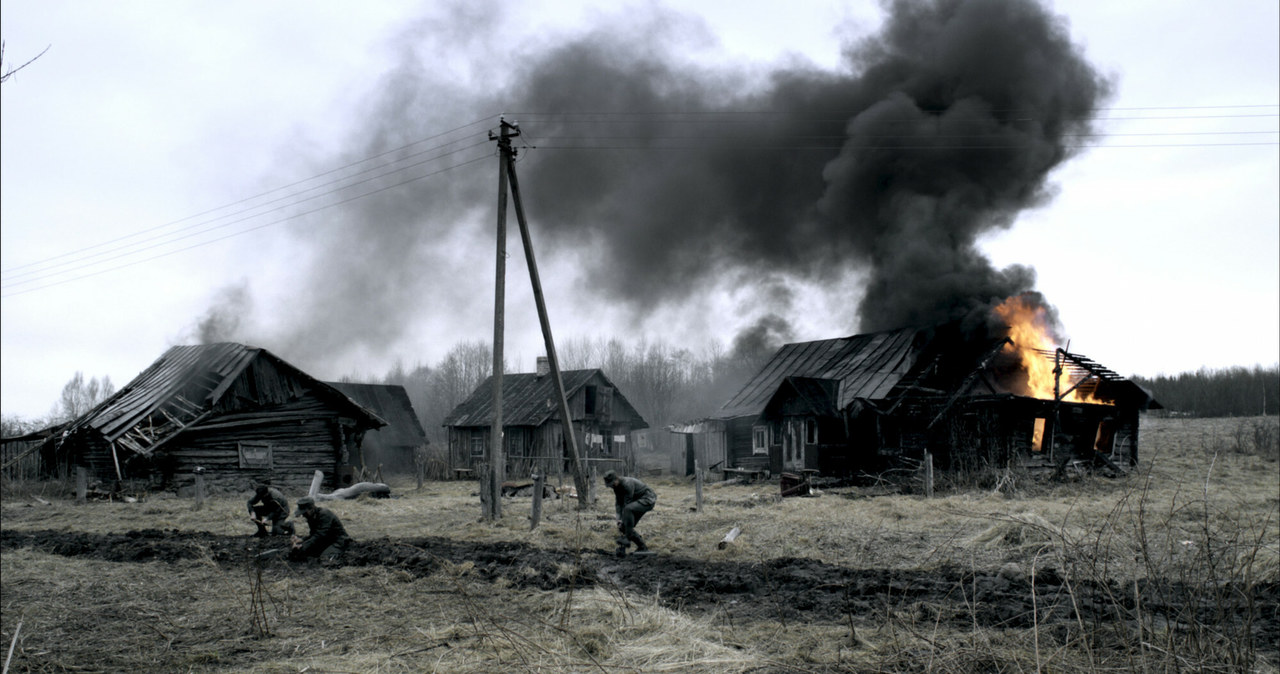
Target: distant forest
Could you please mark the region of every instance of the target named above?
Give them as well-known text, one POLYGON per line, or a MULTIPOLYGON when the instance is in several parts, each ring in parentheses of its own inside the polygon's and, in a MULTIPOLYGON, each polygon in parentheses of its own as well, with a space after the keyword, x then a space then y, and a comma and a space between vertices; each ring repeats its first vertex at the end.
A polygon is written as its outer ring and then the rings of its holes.
POLYGON ((1154 378, 1133 377, 1130 379, 1151 393, 1164 408, 1166 413, 1196 417, 1223 417, 1269 415, 1280 414, 1280 364, 1264 368, 1258 365, 1252 368, 1236 367, 1217 370, 1206 369, 1169 376, 1162 375, 1154 378))

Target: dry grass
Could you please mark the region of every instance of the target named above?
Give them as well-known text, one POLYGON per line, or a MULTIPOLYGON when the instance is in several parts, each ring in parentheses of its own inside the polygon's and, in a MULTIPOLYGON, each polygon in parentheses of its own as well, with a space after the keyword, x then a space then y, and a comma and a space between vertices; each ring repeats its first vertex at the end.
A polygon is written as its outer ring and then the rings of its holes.
MULTIPOLYGON (((481 580, 463 562, 424 577, 381 567, 257 571, 222 567, 210 561, 117 563, 10 549, 0 559, 4 648, 22 620, 11 671, 379 672, 600 671, 1129 671, 1276 671, 1276 644, 1252 644, 1246 634, 1215 629, 1189 613, 1177 630, 1116 599, 1114 624, 1059 629, 959 629, 938 619, 934 607, 906 603, 818 622, 740 621, 730 611, 692 614, 604 583, 571 593, 528 590, 481 580)), ((830 491, 815 498, 777 499, 775 485, 738 485, 705 490, 703 513, 693 512, 693 486, 682 480, 653 480, 660 504, 639 526, 656 550, 691 559, 752 562, 798 556, 853 569, 935 569, 947 565, 1028 575, 1052 566, 1078 582, 1140 583, 1177 579, 1189 602, 1214 602, 1215 586, 1280 582, 1280 499, 1277 462, 1266 452, 1239 452, 1240 424, 1274 424, 1272 420, 1144 420, 1142 468, 1126 478, 1083 477, 1057 484, 1019 482, 1016 491, 945 493, 931 500, 903 495, 869 497, 861 490, 830 491), (735 525, 744 531, 735 544, 719 551, 716 544, 735 525)), ((540 528, 529 532, 527 499, 508 500, 500 523, 483 523, 471 483, 431 482, 420 492, 407 480, 391 483, 397 498, 329 503, 356 539, 438 536, 471 541, 518 541, 559 550, 607 548, 612 537, 612 505, 602 502, 583 514, 572 501, 548 501, 540 528)), ((244 503, 249 494, 216 496, 199 512, 191 501, 157 493, 138 503, 73 504, 64 485, 5 485, 3 528, 105 532, 172 528, 230 535, 251 534, 244 503)))

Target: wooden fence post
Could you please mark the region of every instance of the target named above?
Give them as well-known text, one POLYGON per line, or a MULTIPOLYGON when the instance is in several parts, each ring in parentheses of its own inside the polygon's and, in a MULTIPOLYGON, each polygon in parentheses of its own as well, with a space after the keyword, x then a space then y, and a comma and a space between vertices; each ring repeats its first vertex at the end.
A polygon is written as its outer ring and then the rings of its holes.
POLYGON ((84 466, 76 466, 76 503, 83 504, 87 502, 87 485, 88 481, 87 470, 84 466))
POLYGON ((926 451, 924 457, 925 461, 924 463, 925 473, 924 477, 925 481, 925 494, 926 498, 933 498, 934 486, 934 473, 933 458, 931 453, 926 451))
POLYGON ((542 511, 543 499, 545 484, 545 475, 536 472, 533 477, 534 479, 532 499, 531 522, 530 530, 536 529, 539 524, 542 511))
POLYGON ((205 484, 203 471, 200 471, 195 474, 195 504, 194 509, 198 511, 204 507, 206 493, 205 492, 205 484))
POLYGON ((594 506, 597 501, 597 465, 592 461, 589 465, 589 470, 586 500, 587 504, 594 506))
POLYGON ((695 511, 702 514, 703 494, 703 478, 699 461, 696 458, 694 462, 695 474, 695 511))
POLYGON ((323 471, 317 470, 313 473, 313 478, 307 495, 313 498, 318 494, 323 478, 323 471))

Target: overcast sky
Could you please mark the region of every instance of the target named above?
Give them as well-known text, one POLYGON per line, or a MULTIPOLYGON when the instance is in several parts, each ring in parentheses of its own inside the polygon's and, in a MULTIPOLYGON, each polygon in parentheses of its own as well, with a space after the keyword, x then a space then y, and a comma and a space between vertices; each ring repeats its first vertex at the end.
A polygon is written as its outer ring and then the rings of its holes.
MULTIPOLYGON (((722 262, 713 249, 676 250, 668 261, 640 256, 643 232, 629 234, 638 254, 619 265, 617 244, 546 224, 574 183, 556 186, 535 173, 589 153, 557 150, 544 115, 592 113, 571 96, 553 97, 557 73, 578 77, 568 46, 591 34, 614 41, 627 63, 661 63, 711 91, 690 92, 690 100, 741 100, 778 83, 777 73, 850 75, 843 48, 880 31, 887 11, 875 2, 703 0, 629 6, 562 0, 449 4, 390 0, 355 5, 344 2, 65 2, 6 0, 0 8, 6 70, 48 51, 0 87, 3 300, 0 304, 0 407, 5 415, 43 416, 75 371, 125 384, 173 344, 195 343, 203 335, 262 345, 320 378, 382 374, 396 362, 433 364, 457 342, 492 339, 496 158, 486 135, 509 112, 523 130, 520 176, 557 341, 585 336, 660 339, 699 351, 716 339, 723 345, 770 314, 782 319, 794 341, 855 334, 866 269, 799 266, 803 273, 747 281, 742 267, 690 271, 699 259, 722 262), (676 292, 599 276, 602 260, 630 274, 667 275, 676 292), (377 175, 366 157, 403 158, 425 149, 420 166, 377 175), (512 110, 530 100, 560 100, 555 109, 512 110), (508 89, 525 97, 508 104, 508 89)), ((978 247, 996 269, 1020 264, 1035 269, 1034 287, 1056 308, 1070 347, 1125 375, 1171 374, 1206 367, 1273 365, 1280 355, 1280 3, 1252 0, 1098 1, 1050 4, 1086 60, 1114 87, 1094 116, 1098 136, 1076 136, 1072 155, 1047 175, 1048 199, 979 237, 978 247)), ((513 214, 508 269, 507 352, 517 371, 531 370, 541 344, 513 214)), ((624 150, 608 157, 611 184, 650 199, 626 210, 669 208, 644 151, 624 150)), ((682 155, 669 148, 660 152, 679 170, 682 155)))

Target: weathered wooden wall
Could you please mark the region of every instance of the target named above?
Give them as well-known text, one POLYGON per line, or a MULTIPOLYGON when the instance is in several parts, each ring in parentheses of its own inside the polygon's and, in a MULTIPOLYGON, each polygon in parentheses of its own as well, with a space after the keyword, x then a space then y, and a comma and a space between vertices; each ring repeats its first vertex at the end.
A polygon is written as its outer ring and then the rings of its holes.
POLYGON ((259 418, 238 420, 226 418, 212 428, 193 430, 183 435, 179 443, 164 447, 166 480, 179 487, 193 483, 195 468, 203 468, 206 481, 210 486, 247 488, 254 483, 269 480, 275 485, 307 488, 315 471, 320 469, 325 475, 325 485, 333 489, 340 455, 340 432, 333 418, 320 417, 280 420, 264 419, 257 415, 248 415, 259 418), (262 443, 271 446, 271 468, 240 468, 240 443, 262 443))

